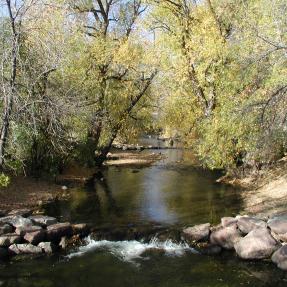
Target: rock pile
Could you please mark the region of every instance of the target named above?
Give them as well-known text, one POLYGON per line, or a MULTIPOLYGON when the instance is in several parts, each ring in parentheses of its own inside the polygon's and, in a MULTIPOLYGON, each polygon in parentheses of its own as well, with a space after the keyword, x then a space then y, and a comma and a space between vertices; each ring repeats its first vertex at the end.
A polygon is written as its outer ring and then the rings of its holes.
POLYGON ((43 215, 32 215, 31 211, 24 209, 22 210, 15 210, 5 214, 1 212, 0 223, 0 259, 8 256, 22 254, 40 254, 44 253, 49 254, 64 248, 76 240, 88 235, 89 229, 86 224, 79 224, 73 225, 67 222, 63 223, 59 223, 56 218, 43 215))
POLYGON ((225 217, 221 219, 221 224, 217 226, 213 227, 208 223, 186 228, 182 232, 183 239, 191 245, 196 246, 202 249, 202 253, 211 254, 220 253, 222 249, 231 250, 235 250, 238 257, 247 260, 252 260, 271 259, 280 268, 287 271, 287 216, 278 216, 267 220, 249 216, 237 216, 235 217, 225 217))

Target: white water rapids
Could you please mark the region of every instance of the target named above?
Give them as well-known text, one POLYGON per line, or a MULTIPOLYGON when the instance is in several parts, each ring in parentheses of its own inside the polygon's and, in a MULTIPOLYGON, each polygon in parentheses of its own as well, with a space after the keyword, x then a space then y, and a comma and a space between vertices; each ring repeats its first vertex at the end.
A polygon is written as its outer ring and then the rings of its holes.
POLYGON ((110 241, 104 240, 96 241, 87 236, 86 241, 86 245, 79 247, 77 251, 68 255, 68 258, 71 258, 84 255, 85 254, 97 250, 105 250, 109 252, 118 258, 122 260, 127 262, 131 262, 136 259, 142 258, 142 254, 146 251, 151 250, 160 250, 164 251, 166 255, 175 256, 182 256, 187 252, 191 252, 195 253, 196 251, 185 243, 175 243, 170 240, 163 242, 159 241, 157 238, 153 238, 149 243, 145 243, 138 241, 134 240, 130 241, 110 241))

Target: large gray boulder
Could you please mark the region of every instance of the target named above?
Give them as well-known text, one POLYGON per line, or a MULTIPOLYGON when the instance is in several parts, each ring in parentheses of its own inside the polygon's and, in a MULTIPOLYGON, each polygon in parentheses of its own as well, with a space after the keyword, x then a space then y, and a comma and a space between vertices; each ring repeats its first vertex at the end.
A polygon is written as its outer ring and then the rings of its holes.
POLYGON ((38 244, 38 248, 39 246, 42 250, 44 252, 47 254, 51 254, 55 252, 56 248, 56 247, 53 243, 49 242, 42 242, 38 244))
POLYGON ((210 238, 210 243, 216 245, 218 245, 225 249, 233 249, 234 245, 237 241, 241 239, 241 235, 238 229, 237 228, 236 224, 234 224, 229 226, 223 227, 221 227, 213 231, 212 232, 210 238))
POLYGON ((55 241, 59 241, 62 237, 69 236, 67 237, 72 236, 73 232, 73 230, 71 224, 67 222, 68 223, 60 223, 48 226, 47 229, 47 240, 50 241, 54 242, 55 241))
POLYGON ((26 233, 28 233, 42 230, 43 229, 39 226, 38 226, 32 225, 34 226, 23 226, 16 228, 15 233, 23 237, 24 237, 26 233))
POLYGON ((192 227, 187 228, 183 230, 183 235, 186 240, 190 242, 197 241, 195 242, 201 241, 208 240, 210 232, 210 223, 206 223, 206 224, 197 225, 192 227))
POLYGON ((12 226, 8 224, 3 223, 1 224, 0 225, 0 235, 5 235, 3 234, 11 233, 13 232, 13 228, 12 226))
POLYGON ((238 219, 233 217, 224 217, 222 218, 221 219, 221 225, 224 227, 230 226, 231 225, 236 224, 238 219))
POLYGON ((287 271, 287 245, 284 245, 273 254, 271 259, 277 266, 277 267, 286 271, 287 271))
POLYGON ((34 216, 30 216, 29 219, 33 221, 32 222, 36 225, 38 225, 44 227, 52 225, 57 223, 57 219, 53 217, 41 215, 36 215, 34 216))
POLYGON ((275 217, 267 221, 269 222, 267 222, 269 229, 270 227, 271 231, 277 234, 286 234, 287 232, 287 217, 285 216, 281 216, 283 217, 275 217))
POLYGON ((10 215, 12 216, 8 216, 0 218, 0 224, 3 223, 9 224, 15 227, 16 228, 18 227, 29 226, 33 225, 31 220, 27 218, 25 218, 19 215, 10 215))
POLYGON ((275 251, 281 246, 272 236, 267 228, 258 228, 253 230, 247 235, 236 243, 234 247, 239 257, 243 259, 262 259, 269 258, 273 253, 275 251))
POLYGON ((239 217, 237 221, 237 225, 239 229, 242 233, 247 234, 253 230, 257 228, 265 228, 267 227, 267 223, 262 220, 252 217, 247 217, 243 216, 245 217, 239 217))
POLYGON ((46 232, 43 230, 37 230, 39 231, 30 232, 26 233, 24 237, 25 240, 34 245, 36 245, 43 241, 44 241, 46 232))
POLYGON ((0 247, 8 247, 13 244, 15 243, 19 243, 21 241, 21 237, 18 235, 14 233, 9 233, 11 234, 7 234, 0 236, 0 247))
POLYGON ((29 243, 27 244, 14 244, 9 247, 9 251, 13 253, 14 254, 41 254, 42 252, 42 248, 38 247, 40 246, 35 246, 29 243))

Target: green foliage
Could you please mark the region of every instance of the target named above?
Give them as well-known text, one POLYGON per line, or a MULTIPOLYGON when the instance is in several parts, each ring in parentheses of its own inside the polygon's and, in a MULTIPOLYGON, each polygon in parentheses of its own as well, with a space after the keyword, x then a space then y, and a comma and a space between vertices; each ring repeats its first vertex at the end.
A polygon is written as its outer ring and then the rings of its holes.
POLYGON ((6 187, 10 184, 10 180, 9 176, 8 176, 3 173, 1 173, 0 176, 0 187, 6 187))

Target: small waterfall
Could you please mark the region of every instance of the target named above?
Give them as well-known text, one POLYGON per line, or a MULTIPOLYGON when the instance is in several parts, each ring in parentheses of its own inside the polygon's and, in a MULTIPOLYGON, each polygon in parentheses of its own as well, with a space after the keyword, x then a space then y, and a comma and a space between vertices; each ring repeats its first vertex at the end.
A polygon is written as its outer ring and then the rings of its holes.
POLYGON ((84 255, 86 253, 91 252, 97 250, 104 250, 111 253, 118 258, 124 261, 128 262, 132 262, 133 260, 143 258, 142 255, 145 252, 149 250, 162 250, 166 255, 173 256, 181 256, 188 252, 196 253, 196 251, 185 243, 175 243, 170 240, 167 240, 163 242, 154 237, 150 242, 146 243, 139 241, 134 240, 130 241, 114 241, 102 240, 98 241, 94 240, 90 237, 86 237, 86 245, 79 247, 77 251, 68 255, 68 258, 71 258, 84 255))

